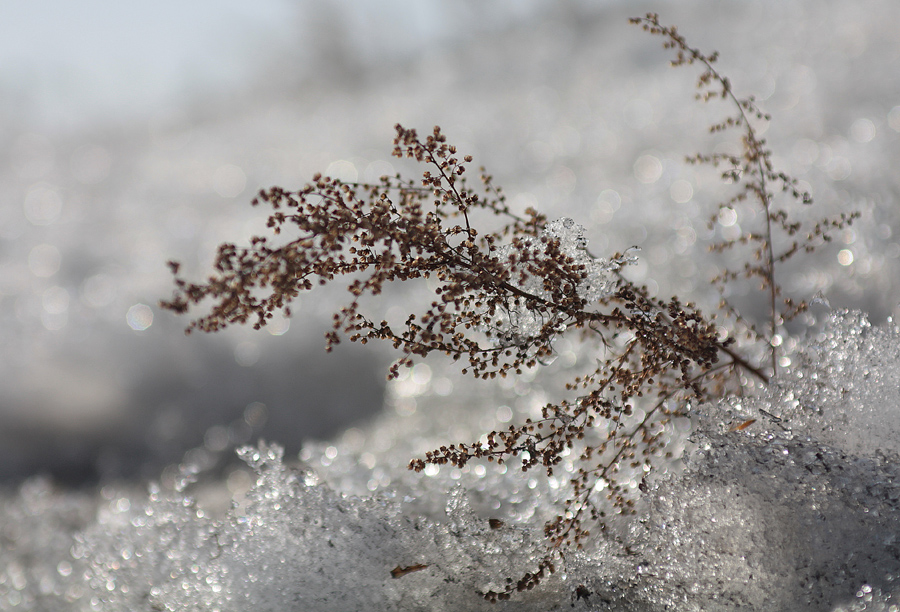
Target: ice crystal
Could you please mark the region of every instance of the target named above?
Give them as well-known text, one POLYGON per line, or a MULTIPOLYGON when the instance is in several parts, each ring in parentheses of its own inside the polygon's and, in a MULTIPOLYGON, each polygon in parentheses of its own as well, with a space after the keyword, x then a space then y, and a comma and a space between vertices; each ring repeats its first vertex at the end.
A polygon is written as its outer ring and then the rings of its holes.
MULTIPOLYGON (((625 264, 634 262, 633 257, 622 257, 609 260, 592 257, 587 250, 588 241, 584 234, 584 227, 569 218, 562 218, 547 223, 539 237, 528 236, 520 238, 513 244, 505 245, 497 249, 496 256, 499 261, 519 261, 541 255, 547 243, 558 242, 559 253, 582 271, 582 279, 575 288, 577 295, 587 302, 588 307, 602 297, 607 296, 614 290, 616 280, 613 274, 625 264)), ((544 326, 557 324, 556 331, 565 331, 565 326, 560 322, 546 320, 544 314, 525 304, 517 304, 499 311, 491 320, 490 330, 493 339, 501 346, 520 346, 539 335, 544 326)), ((544 279, 523 271, 517 273, 513 277, 513 284, 524 292, 542 299, 552 300, 551 291, 545 286, 544 279)))
MULTIPOLYGON (((224 518, 211 518, 182 492, 106 488, 95 496, 63 492, 41 477, 0 494, 0 610, 369 609, 496 609, 471 596, 473 589, 498 589, 504 571, 518 571, 540 539, 532 530, 553 502, 553 489, 509 472, 470 466, 417 476, 404 469, 410 456, 522 416, 548 399, 526 379, 488 387, 467 385, 435 365, 429 383, 417 379, 413 391, 392 387, 386 414, 372 425, 305 449, 302 473, 269 446, 259 450, 253 487, 224 518), (468 504, 443 512, 448 489, 468 504), (393 579, 392 568, 429 566, 393 579)), ((894 326, 871 326, 860 313, 835 315, 817 336, 800 343, 778 381, 762 396, 697 407, 685 471, 649 483, 638 523, 571 560, 559 582, 547 582, 506 609, 650 610, 898 611, 897 375, 900 346, 894 326)), ((647 245, 648 260, 665 264, 652 278, 663 295, 701 289, 703 232, 692 193, 702 186, 703 176, 673 172, 670 142, 696 132, 676 106, 653 101, 683 94, 681 79, 663 80, 641 53, 620 62, 599 62, 619 28, 605 13, 602 19, 577 21, 591 36, 535 36, 536 30, 512 31, 469 59, 437 54, 440 68, 406 71, 388 84, 387 103, 442 113, 463 111, 484 159, 524 160, 505 171, 525 178, 512 188, 531 192, 551 209, 590 217, 598 252, 636 242, 647 245), (661 174, 632 192, 628 179, 634 159, 643 158, 651 131, 661 174), (511 63, 507 48, 554 73, 507 81, 511 63), (618 77, 640 80, 640 65, 649 63, 658 92, 642 94, 639 86, 607 87, 618 77), (470 104, 473 88, 503 81, 503 91, 484 104, 470 104), (527 121, 529 145, 504 137, 527 121), (565 44, 532 45, 537 39, 565 44)), ((755 32, 769 32, 767 62, 745 62, 745 70, 764 81, 774 104, 793 109, 794 129, 772 137, 796 140, 790 162, 815 183, 818 204, 840 212, 852 201, 866 212, 862 227, 840 238, 842 257, 787 271, 799 288, 862 305, 878 320, 897 310, 897 206, 891 206, 900 112, 892 79, 874 79, 897 57, 896 2, 847 3, 785 2, 758 11, 751 2, 728 7, 755 32), (849 112, 869 115, 878 131, 872 141, 846 140, 849 112)), ((252 181, 294 180, 298 167, 318 167, 296 143, 307 140, 325 124, 362 137, 339 145, 364 150, 372 126, 383 127, 384 106, 365 98, 348 114, 346 100, 330 105, 269 96, 263 105, 199 125, 176 135, 192 144, 176 157, 150 150, 123 148, 124 168, 111 191, 84 193, 59 173, 51 178, 67 193, 68 233, 53 233, 52 253, 73 259, 88 235, 112 267, 85 280, 82 301, 91 309, 70 309, 66 332, 83 356, 86 329, 105 359, 90 377, 99 389, 111 388, 103 376, 125 361, 117 330, 126 323, 122 313, 100 309, 117 291, 96 292, 96 279, 114 280, 120 295, 157 295, 145 269, 169 227, 177 227, 186 253, 219 238, 220 224, 187 223, 166 205, 202 187, 202 168, 226 153, 257 169, 252 181), (118 215, 121 186, 140 194, 118 215)), ((7 388, 34 396, 47 384, 22 385, 22 372, 42 371, 48 350, 33 329, 50 330, 45 311, 24 288, 28 272, 45 277, 27 254, 50 238, 11 216, 2 227, 13 266, 3 276, 8 312, 7 388)), ((116 397, 79 410, 67 385, 54 404, 74 423, 104 407, 125 405, 116 397)), ((759 39, 716 26, 703 31, 761 60, 759 39)), ((33 182, 7 173, 3 185, 10 198, 20 197, 33 182)), ((699 2, 693 24, 702 29, 718 14, 699 2)), ((59 277, 73 296, 79 277, 59 277)), ((200 220, 220 202, 188 212, 200 220)), ((172 358, 167 344, 153 354, 172 358)), ((18 465, 20 456, 12 453, 5 465, 18 465)))
MULTIPOLYGON (((511 572, 541 545, 539 534, 518 527, 495 530, 471 512, 464 488, 453 491, 444 523, 406 514, 397 501, 384 494, 367 498, 347 496, 283 463, 283 450, 275 444, 241 448, 238 453, 253 468, 257 482, 221 521, 210 520, 190 498, 153 491, 146 503, 113 512, 82 538, 90 559, 89 582, 94 592, 93 606, 105 610, 341 610, 356 609, 401 610, 425 609, 426 603, 448 609, 478 609, 479 602, 471 593, 490 586, 490 579, 511 572)), ((540 598, 547 602, 559 597, 559 583, 540 598)))

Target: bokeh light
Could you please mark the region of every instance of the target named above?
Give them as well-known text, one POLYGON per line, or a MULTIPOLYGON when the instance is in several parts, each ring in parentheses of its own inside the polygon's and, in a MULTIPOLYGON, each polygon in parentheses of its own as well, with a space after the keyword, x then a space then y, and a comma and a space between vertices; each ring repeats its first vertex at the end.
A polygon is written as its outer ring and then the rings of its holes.
POLYGON ((138 303, 129 308, 126 315, 126 320, 129 327, 136 331, 143 331, 149 328, 153 323, 154 317, 152 309, 148 306, 144 304, 138 303))

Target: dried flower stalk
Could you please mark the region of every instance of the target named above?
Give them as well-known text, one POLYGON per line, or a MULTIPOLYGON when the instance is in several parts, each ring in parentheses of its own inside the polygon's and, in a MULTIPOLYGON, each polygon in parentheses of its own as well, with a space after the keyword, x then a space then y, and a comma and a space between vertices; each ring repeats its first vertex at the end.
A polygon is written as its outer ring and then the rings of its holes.
POLYGON ((711 280, 722 296, 720 308, 748 330, 753 339, 768 341, 772 373, 777 373, 778 363, 776 337, 782 324, 808 309, 808 303, 784 297, 782 289, 776 279, 776 267, 802 252, 810 253, 824 243, 831 241, 833 231, 848 227, 859 215, 858 211, 821 219, 808 228, 792 216, 789 209, 775 204, 776 192, 787 195, 788 203, 813 204, 813 199, 809 192, 800 188, 797 179, 775 169, 771 151, 753 123, 769 121, 771 117, 759 109, 753 96, 738 98, 729 79, 716 70, 717 51, 708 55, 689 45, 675 26, 662 26, 656 13, 648 13, 643 17, 630 19, 631 23, 639 25, 648 33, 664 37, 663 48, 675 50, 676 58, 670 62, 673 67, 699 63, 703 70, 697 82, 697 99, 706 102, 719 98, 731 106, 734 113, 709 128, 711 134, 733 129, 741 130, 742 152, 740 156, 725 153, 697 154, 687 158, 688 163, 709 165, 719 170, 723 180, 739 186, 735 195, 719 205, 708 221, 711 230, 723 209, 732 209, 745 201, 754 201, 762 210, 765 222, 761 232, 744 231, 740 236, 708 245, 711 252, 721 252, 740 246, 749 246, 751 250, 743 268, 739 270, 725 269, 711 280), (768 294, 769 328, 767 333, 760 333, 725 296, 726 285, 740 278, 760 280, 760 289, 768 294), (779 232, 786 246, 776 253, 778 237, 779 232))
MULTIPOLYGON (((471 460, 505 463, 517 459, 522 471, 540 470, 550 478, 566 459, 572 463, 568 492, 557 517, 544 526, 549 548, 534 570, 483 596, 492 601, 507 599, 516 591, 531 589, 550 573, 569 547, 581 547, 593 530, 606 531, 608 513, 634 514, 635 498, 627 485, 635 470, 652 471, 656 458, 669 456, 663 440, 666 423, 689 403, 721 393, 739 369, 767 382, 767 375, 743 358, 734 347, 734 329, 722 340, 722 330, 690 303, 656 298, 620 274, 631 258, 617 253, 604 260, 589 254, 580 226, 568 218, 550 222, 533 208, 516 215, 483 169, 476 188, 467 181, 470 156, 460 157, 438 127, 423 140, 416 131, 397 125, 393 154, 426 165, 419 182, 388 175, 375 184, 351 183, 319 175, 297 192, 275 187, 262 191, 252 202, 273 207, 268 222, 274 237, 254 237, 246 249, 227 242, 218 248, 214 274, 201 284, 178 278, 179 264, 170 261, 177 289, 162 306, 179 314, 210 298, 209 313, 193 321, 188 328, 210 332, 250 320, 259 329, 279 310, 290 316, 290 302, 302 292, 346 276, 350 301, 335 314, 326 338, 328 351, 345 338, 359 343, 385 339, 403 354, 390 368, 391 379, 404 367, 435 352, 463 362, 462 371, 481 379, 518 375, 552 355, 554 341, 567 334, 596 347, 597 367, 566 385, 582 394, 576 399, 547 404, 536 417, 473 441, 442 446, 410 462, 409 468, 421 472, 427 464, 464 466, 471 460), (362 304, 363 297, 380 295, 389 283, 429 280, 435 300, 400 323, 374 318, 362 304), (487 212, 506 221, 498 231, 481 232, 472 219, 487 212), (298 237, 277 242, 285 228, 298 237)), ((784 299, 786 310, 778 311, 775 303, 781 296, 774 268, 800 251, 810 251, 829 238, 828 231, 846 226, 856 215, 824 220, 776 254, 772 228, 794 238, 802 228, 774 203, 770 184, 778 184, 794 201, 811 202, 792 177, 773 169, 770 153, 750 121, 767 120, 751 98, 737 99, 728 80, 713 68, 717 54, 705 55, 687 44, 674 27, 664 27, 653 13, 631 21, 666 39, 665 46, 678 52, 673 65, 700 63, 706 68, 698 81, 701 99, 723 98, 738 111, 711 130, 742 129, 743 155, 696 155, 689 161, 712 165, 742 189, 719 210, 753 198, 765 212, 765 230, 711 245, 713 252, 752 244, 750 260, 740 272, 725 270, 713 281, 721 288, 738 278, 758 278, 771 299, 769 337, 757 332, 723 297, 722 308, 760 338, 772 340, 782 322, 806 307, 784 299)), ((773 345, 772 370, 778 365, 773 345)))

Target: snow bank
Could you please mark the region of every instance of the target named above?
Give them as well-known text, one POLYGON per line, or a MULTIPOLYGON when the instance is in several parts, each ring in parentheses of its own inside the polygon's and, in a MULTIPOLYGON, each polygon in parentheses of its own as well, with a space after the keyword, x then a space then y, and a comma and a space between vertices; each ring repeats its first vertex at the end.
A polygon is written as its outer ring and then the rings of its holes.
POLYGON ((495 392, 527 400, 498 410, 495 396, 471 402, 464 392, 446 394, 450 380, 419 367, 392 387, 392 410, 365 430, 352 430, 333 443, 305 449, 303 461, 285 461, 279 446, 263 444, 239 450, 256 481, 221 517, 189 497, 196 470, 187 463, 174 491, 152 487, 149 494, 105 489, 97 499, 58 492, 43 480, 31 480, 0 505, 0 610, 19 608, 42 610, 552 610, 556 609, 627 610, 896 610, 900 567, 900 387, 897 383, 900 330, 891 324, 875 328, 859 313, 838 312, 792 356, 794 365, 757 397, 734 398, 695 408, 683 470, 674 469, 651 484, 638 517, 622 523, 591 549, 569 556, 561 572, 511 602, 490 605, 475 592, 500 586, 504 578, 525 572, 542 547, 541 523, 554 509, 554 482, 535 481, 513 470, 472 466, 417 475, 404 470, 413 450, 448 432, 448 422, 474 430, 512 418, 510 413, 536 399, 512 386, 495 392))

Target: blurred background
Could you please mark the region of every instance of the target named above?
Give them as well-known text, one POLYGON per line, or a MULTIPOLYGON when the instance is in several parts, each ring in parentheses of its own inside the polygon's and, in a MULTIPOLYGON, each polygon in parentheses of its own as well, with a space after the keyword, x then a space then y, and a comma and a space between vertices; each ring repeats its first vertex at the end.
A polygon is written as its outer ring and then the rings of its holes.
MULTIPOLYGON (((0 2, 0 482, 9 484, 43 473, 66 485, 151 478, 194 447, 214 455, 261 436, 297 452, 305 439, 326 438, 377 413, 382 407, 389 350, 345 345, 326 356, 322 335, 343 291, 327 289, 300 298, 291 320, 278 320, 261 332, 238 328, 211 336, 182 334, 187 321, 157 307, 172 291, 166 260, 181 260, 188 279, 207 275, 217 244, 227 240, 244 244, 265 229, 266 211, 248 206, 257 189, 275 184, 297 189, 318 171, 349 180, 373 180, 393 171, 419 172, 389 157, 395 122, 426 131, 439 123, 454 144, 487 167, 518 209, 534 205, 551 217, 570 216, 586 226, 592 252, 601 255, 640 245, 642 257, 631 273, 658 294, 687 296, 707 306, 716 302, 707 280, 719 264, 705 253, 704 244, 754 226, 752 208, 707 221, 727 192, 713 172, 683 164, 684 155, 734 146, 704 133, 726 110, 693 102, 694 71, 669 69, 660 42, 627 25, 627 17, 654 9, 702 49, 721 51, 721 67, 742 95, 753 93, 773 118, 766 133, 778 164, 811 188, 817 204, 799 214, 812 217, 859 209, 863 219, 817 253, 782 270, 785 289, 805 299, 821 292, 833 307, 864 308, 876 323, 899 314, 900 180, 895 169, 900 149, 900 5, 892 0, 685 1, 440 1, 280 0, 125 3, 109 0, 0 2)), ((763 311, 749 285, 734 290, 751 314, 763 311)))

